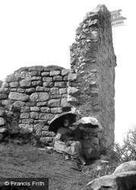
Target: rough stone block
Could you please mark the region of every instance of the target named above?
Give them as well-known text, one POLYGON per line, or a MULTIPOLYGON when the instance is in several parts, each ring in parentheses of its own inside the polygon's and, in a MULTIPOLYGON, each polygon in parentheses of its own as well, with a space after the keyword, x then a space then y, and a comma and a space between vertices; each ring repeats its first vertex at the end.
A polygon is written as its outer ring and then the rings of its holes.
POLYGON ((71 71, 68 69, 63 69, 61 72, 62 77, 63 76, 68 75, 68 73, 71 71))
POLYGON ((39 113, 35 112, 30 112, 30 117, 33 119, 39 119, 39 113))
POLYGON ((29 113, 21 113, 20 116, 21 119, 28 119, 29 117, 29 113))
POLYGON ((10 82, 9 85, 11 88, 18 87, 19 83, 17 82, 10 82))
POLYGON ((80 92, 79 91, 77 88, 73 87, 68 87, 68 94, 73 95, 75 95, 80 92))
POLYGON ((46 81, 48 82, 43 82, 43 86, 46 87, 51 87, 49 88, 53 87, 53 82, 46 81))
POLYGON ((61 106, 64 107, 71 107, 70 103, 67 101, 67 98, 62 98, 61 101, 61 106))
POLYGON ((5 123, 5 121, 3 117, 0 117, 0 126, 3 126, 5 123))
POLYGON ((60 88, 59 90, 59 94, 66 94, 67 92, 67 88, 60 88))
POLYGON ((2 134, 6 132, 7 130, 7 128, 5 127, 0 127, 0 134, 2 134))
POLYGON ((42 102, 43 101, 47 101, 49 98, 49 94, 45 92, 39 92, 31 94, 30 99, 32 101, 37 101, 35 102, 40 101, 42 102))
POLYGON ((31 79, 31 81, 35 81, 39 80, 40 82, 41 78, 40 76, 32 76, 31 79))
POLYGON ((75 73, 69 73, 68 78, 69 81, 75 81, 77 78, 77 74, 75 73))
POLYGON ((35 71, 31 71, 30 74, 32 76, 40 76, 41 72, 37 70, 35 71))
POLYGON ((39 107, 43 106, 47 106, 48 103, 46 102, 38 102, 37 105, 39 107))
POLYGON ((41 111, 40 110, 40 108, 35 106, 34 107, 30 107, 30 111, 35 112, 41 111))
POLYGON ((0 116, 3 116, 5 111, 4 110, 3 108, 0 108, 0 116))
POLYGON ((50 76, 60 75, 58 74, 60 74, 60 70, 53 70, 55 71, 50 71, 50 76))
POLYGON ((25 94, 16 92, 10 92, 9 95, 9 99, 14 100, 23 101, 27 101, 29 98, 29 96, 25 94))
POLYGON ((12 91, 16 91, 20 93, 25 93, 25 89, 19 88, 13 88, 9 90, 12 91))
POLYGON ((50 108, 46 107, 41 107, 41 112, 45 113, 49 113, 50 112, 50 108))
POLYGON ((37 86, 36 89, 37 92, 44 92, 44 90, 45 88, 41 86, 37 86))
POLYGON ((51 108, 51 113, 55 114, 62 113, 62 108, 61 107, 57 107, 55 108, 51 108))
POLYGON ((44 137, 54 137, 55 135, 55 133, 50 131, 42 131, 42 134, 40 134, 44 137))
POLYGON ((31 87, 32 86, 42 85, 42 82, 40 81, 32 81, 31 87))
POLYGON ((54 85, 55 87, 59 87, 62 88, 67 86, 65 82, 55 82, 54 85))
POLYGON ((59 94, 59 89, 54 87, 55 88, 51 88, 50 91, 51 94, 59 94))
POLYGON ((29 112, 30 111, 30 107, 28 106, 22 106, 21 108, 21 112, 29 112))
POLYGON ((25 89, 25 91, 27 94, 31 94, 31 93, 35 92, 35 88, 27 88, 29 89, 25 89))
POLYGON ((53 141, 53 137, 41 137, 40 140, 40 142, 46 145, 49 145, 47 144, 53 141))
POLYGON ((0 97, 1 101, 3 99, 5 99, 9 96, 5 93, 0 93, 0 97))
POLYGON ((57 76, 59 75, 53 77, 53 81, 62 81, 63 80, 62 76, 57 76))
POLYGON ((14 107, 19 108, 24 107, 25 106, 25 102, 19 101, 15 101, 13 104, 14 107))
POLYGON ((21 81, 20 82, 20 86, 24 88, 25 87, 30 87, 31 85, 31 80, 29 79, 25 79, 21 81))
POLYGON ((48 106, 53 107, 59 107, 60 105, 60 99, 52 99, 48 101, 48 106))
POLYGON ((50 74, 50 72, 48 71, 46 72, 42 72, 41 75, 44 76, 49 76, 50 74))
POLYGON ((25 124, 33 124, 33 119, 29 119, 31 118, 27 119, 22 119, 20 123, 25 124))
POLYGON ((42 78, 43 82, 52 82, 53 78, 51 77, 44 77, 42 78))

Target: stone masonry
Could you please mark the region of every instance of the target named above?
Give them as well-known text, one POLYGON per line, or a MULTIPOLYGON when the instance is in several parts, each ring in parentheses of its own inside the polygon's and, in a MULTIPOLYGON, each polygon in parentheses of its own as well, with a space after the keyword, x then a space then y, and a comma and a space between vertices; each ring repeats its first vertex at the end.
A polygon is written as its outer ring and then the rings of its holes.
POLYGON ((93 116, 97 118, 102 125, 103 129, 103 132, 101 136, 93 135, 97 137, 102 147, 109 147, 114 141, 114 85, 115 73, 116 59, 113 48, 112 39, 111 17, 110 13, 104 5, 96 7, 98 8, 93 12, 88 13, 86 17, 76 31, 76 38, 70 49, 71 57, 71 70, 66 69, 58 66, 49 66, 45 67, 41 66, 27 67, 22 68, 9 75, 1 85, 0 92, 0 129, 7 125, 4 116, 5 110, 9 110, 11 106, 17 107, 20 110, 19 115, 18 127, 26 129, 32 132, 35 131, 40 136, 40 140, 46 144, 49 144, 53 139, 54 133, 48 131, 48 122, 56 115, 66 111, 70 111, 73 106, 80 112, 81 116, 93 116))

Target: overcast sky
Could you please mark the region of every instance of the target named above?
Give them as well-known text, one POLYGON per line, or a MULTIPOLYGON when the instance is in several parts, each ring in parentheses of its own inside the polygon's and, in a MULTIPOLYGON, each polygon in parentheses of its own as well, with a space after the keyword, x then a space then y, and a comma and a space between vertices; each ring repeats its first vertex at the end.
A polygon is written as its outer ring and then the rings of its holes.
POLYGON ((132 127, 136 126, 136 118, 135 114, 136 106, 136 63, 135 64, 136 56, 135 48, 136 44, 136 20, 135 22, 136 14, 134 0, 124 0, 126 1, 120 0, 0 0, 0 79, 4 79, 6 75, 10 74, 22 66, 39 65, 45 65, 53 64, 62 66, 66 68, 70 67, 70 62, 69 47, 74 41, 75 31, 79 24, 83 19, 87 12, 91 11, 93 9, 99 4, 105 4, 109 10, 123 9, 122 15, 128 17, 125 26, 122 26, 113 28, 113 39, 115 52, 117 56, 116 79, 116 86, 115 84, 116 95, 115 99, 116 103, 116 128, 115 133, 117 142, 121 142, 127 130, 132 127))

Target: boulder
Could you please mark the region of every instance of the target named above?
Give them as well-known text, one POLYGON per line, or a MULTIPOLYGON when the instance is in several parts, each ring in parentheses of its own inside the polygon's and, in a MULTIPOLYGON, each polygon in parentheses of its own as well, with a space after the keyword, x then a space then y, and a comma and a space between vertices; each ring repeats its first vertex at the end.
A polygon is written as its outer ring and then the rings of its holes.
POLYGON ((90 182, 85 186, 84 190, 99 190, 103 189, 112 190, 132 190, 136 189, 136 161, 128 161, 130 162, 126 162, 118 166, 113 173, 113 174, 100 177, 95 179, 90 182))

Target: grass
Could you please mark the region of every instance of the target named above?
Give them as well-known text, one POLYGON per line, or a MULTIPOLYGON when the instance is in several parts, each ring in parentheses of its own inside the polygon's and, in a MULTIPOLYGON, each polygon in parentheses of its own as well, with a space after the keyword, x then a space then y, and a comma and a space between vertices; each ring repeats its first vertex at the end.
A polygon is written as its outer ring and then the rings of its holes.
POLYGON ((35 147, 32 146, 28 144, 24 145, 19 145, 11 143, 7 143, 9 144, 1 144, 0 147, 0 177, 25 177, 27 178, 32 177, 36 178, 41 177, 48 177, 49 179, 49 190, 79 190, 83 188, 89 181, 96 177, 104 174, 109 173, 113 170, 113 168, 109 168, 109 166, 104 167, 96 171, 96 166, 94 165, 84 166, 82 172, 76 171, 71 168, 72 164, 72 160, 64 160, 63 155, 55 152, 48 152, 47 149, 42 149, 35 147))

